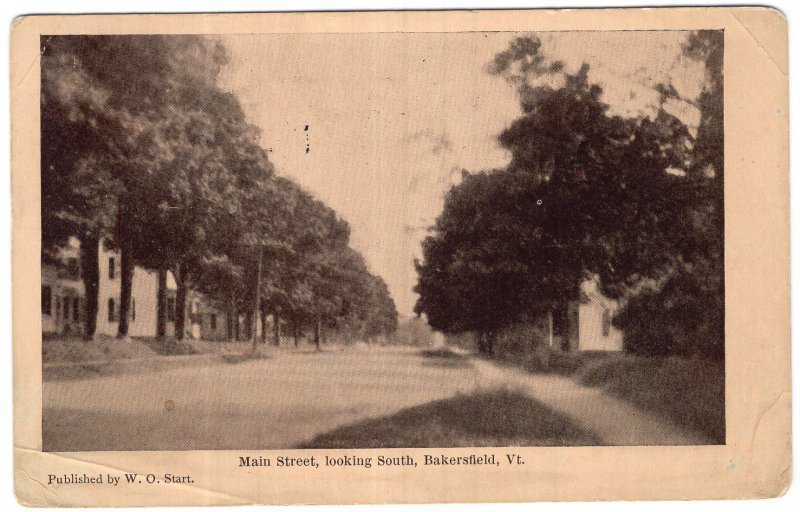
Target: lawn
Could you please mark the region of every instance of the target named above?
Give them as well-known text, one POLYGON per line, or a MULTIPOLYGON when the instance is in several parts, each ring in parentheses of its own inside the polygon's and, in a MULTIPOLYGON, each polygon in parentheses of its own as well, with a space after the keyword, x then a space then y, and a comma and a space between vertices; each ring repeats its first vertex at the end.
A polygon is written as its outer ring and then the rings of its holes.
POLYGON ((496 390, 489 392, 480 392, 452 397, 405 409, 390 416, 362 421, 321 434, 300 448, 308 448, 472 447, 481 446, 581 446, 602 444, 596 436, 577 427, 567 418, 553 411, 536 401, 518 392, 503 390, 496 390))
POLYGON ((557 354, 552 361, 552 370, 572 377, 582 384, 591 387, 603 387, 606 393, 622 398, 647 411, 665 417, 679 426, 707 434, 718 444, 725 444, 725 377, 724 362, 697 358, 667 357, 645 357, 619 353, 599 353, 585 352, 573 354, 557 354))
POLYGON ((95 340, 87 341, 78 336, 68 337, 44 337, 42 344, 42 359, 44 363, 62 363, 105 362, 124 359, 153 357, 154 353, 148 346, 136 340, 121 341, 113 337, 98 335, 95 340))

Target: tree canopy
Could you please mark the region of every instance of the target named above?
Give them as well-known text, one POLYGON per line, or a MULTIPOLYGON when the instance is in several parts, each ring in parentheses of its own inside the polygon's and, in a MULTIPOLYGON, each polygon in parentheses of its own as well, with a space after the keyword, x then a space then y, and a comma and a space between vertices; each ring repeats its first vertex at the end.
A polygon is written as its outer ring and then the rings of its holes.
MULTIPOLYGON (((606 294, 634 304, 636 291, 647 285, 660 286, 673 275, 695 276, 693 287, 702 289, 700 282, 721 270, 721 225, 711 219, 721 211, 721 169, 710 173, 707 166, 721 165, 721 131, 707 117, 722 114, 713 89, 721 87, 721 77, 712 78, 700 99, 702 118, 696 139, 684 123, 665 109, 665 95, 675 94, 674 87, 663 85, 655 115, 626 118, 611 114, 600 86, 590 82, 588 64, 570 73, 561 62, 547 59, 537 38, 519 38, 495 58, 490 70, 518 87, 522 114, 499 135, 499 143, 510 151, 511 159, 506 169, 468 174, 446 194, 443 210, 423 244, 423 259, 417 263, 419 299, 415 311, 426 314, 433 327, 442 330, 491 332, 534 311, 538 304, 577 301, 581 282, 597 275, 606 294)), ((717 69, 721 47, 711 41, 717 36, 697 32, 687 42, 687 53, 712 61, 711 67, 717 69)), ((720 297, 719 289, 707 291, 720 297)), ((622 315, 621 324, 632 314, 622 315)))
POLYGON ((172 271, 177 282, 176 337, 184 334, 186 297, 190 287, 228 304, 238 318, 239 312, 294 311, 305 319, 320 316, 339 318, 343 302, 354 304, 352 293, 364 293, 365 307, 396 318, 396 310, 389 311, 367 288, 354 290, 353 281, 381 280, 370 274, 365 265, 353 265, 351 260, 361 258, 349 246, 349 226, 335 212, 290 181, 278 176, 260 142, 260 131, 248 122, 237 97, 219 86, 219 73, 228 61, 224 47, 209 39, 198 36, 50 36, 42 38, 42 204, 43 260, 51 261, 57 249, 73 236, 81 240, 83 276, 87 292, 86 335, 93 336, 97 302, 97 244, 102 241, 122 254, 119 336, 126 336, 133 270, 136 265, 160 272, 172 271))

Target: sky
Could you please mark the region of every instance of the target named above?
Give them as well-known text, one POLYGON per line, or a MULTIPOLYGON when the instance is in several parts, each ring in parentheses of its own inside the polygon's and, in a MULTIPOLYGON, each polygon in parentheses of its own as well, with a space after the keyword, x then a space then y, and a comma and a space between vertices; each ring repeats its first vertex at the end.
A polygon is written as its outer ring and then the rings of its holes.
MULTIPOLYGON (((220 37, 231 58, 222 75, 222 85, 238 95, 249 121, 262 129, 262 142, 279 174, 292 179, 337 211, 352 226, 351 245, 363 254, 372 272, 385 278, 401 315, 411 315, 417 296, 411 291, 417 280, 413 260, 421 256, 420 243, 441 210, 444 193, 461 178, 461 170, 476 171, 499 168, 507 164, 510 156, 497 142, 497 135, 521 113, 515 87, 488 72, 488 63, 516 37, 527 33, 465 33, 253 34, 220 37)), ((695 98, 702 88, 703 68, 680 55, 687 32, 634 32, 572 32, 538 33, 545 56, 562 60, 573 71, 586 61, 590 66, 590 80, 604 87, 604 99, 615 113, 628 116, 649 113, 657 97, 651 86, 669 79, 685 97, 695 98)), ((698 122, 697 110, 682 103, 670 106, 691 128, 698 122)))

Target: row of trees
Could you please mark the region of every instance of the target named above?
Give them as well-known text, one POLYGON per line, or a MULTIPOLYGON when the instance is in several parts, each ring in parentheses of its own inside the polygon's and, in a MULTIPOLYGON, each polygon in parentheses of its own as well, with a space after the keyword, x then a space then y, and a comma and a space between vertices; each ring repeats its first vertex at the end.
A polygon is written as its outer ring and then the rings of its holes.
POLYGON ((383 281, 370 273, 362 257, 349 246, 350 227, 334 211, 289 180, 277 176, 265 150, 259 144, 259 129, 248 123, 237 97, 219 88, 219 74, 228 60, 223 46, 198 36, 50 36, 42 38, 42 77, 41 100, 42 132, 42 256, 47 261, 72 235, 80 240, 82 276, 86 291, 85 335, 95 335, 99 275, 97 249, 102 240, 121 253, 119 336, 127 336, 133 271, 136 265, 159 272, 159 335, 165 335, 166 273, 172 271, 177 285, 175 337, 184 336, 188 290, 198 290, 226 304, 235 317, 245 311, 252 320, 272 314, 277 327, 281 317, 291 320, 296 330, 313 323, 317 342, 323 325, 346 326, 367 337, 395 329, 398 313, 383 281))
POLYGON ((627 118, 611 114, 602 99, 603 89, 590 81, 588 64, 571 74, 561 62, 547 59, 537 38, 519 38, 495 58, 491 71, 518 86, 523 114, 500 134, 499 141, 512 154, 508 168, 473 174, 464 173, 462 182, 447 193, 443 211, 423 245, 423 260, 417 262, 419 299, 415 312, 425 313, 434 328, 447 332, 478 331, 484 351, 491 352, 495 331, 550 303, 550 307, 579 299, 581 281, 598 275, 604 292, 625 305, 615 322, 626 331, 626 344, 629 351, 652 354, 701 354, 721 358, 724 352, 722 69, 722 33, 693 32, 684 46, 685 56, 705 62, 706 84, 700 98, 683 98, 668 83, 656 86, 660 97, 653 114, 627 118), (679 103, 698 107, 701 117, 696 137, 667 107, 679 103))

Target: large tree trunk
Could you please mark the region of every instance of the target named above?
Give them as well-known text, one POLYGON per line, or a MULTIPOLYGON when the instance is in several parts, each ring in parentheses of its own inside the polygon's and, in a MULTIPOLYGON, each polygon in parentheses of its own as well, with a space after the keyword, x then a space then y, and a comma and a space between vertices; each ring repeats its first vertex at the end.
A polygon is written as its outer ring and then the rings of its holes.
POLYGON ((123 234, 119 247, 121 257, 120 274, 120 300, 118 322, 118 329, 117 338, 123 339, 128 338, 130 317, 132 290, 132 279, 134 271, 133 250, 130 238, 123 234))
POLYGON ((492 330, 487 333, 485 338, 486 340, 486 354, 490 356, 494 356, 494 347, 497 335, 496 331, 492 330))
POLYGON ((314 328, 314 342, 318 351, 321 350, 321 315, 317 312, 316 316, 314 328))
POLYGON ((255 316, 252 311, 244 311, 242 315, 241 336, 243 340, 248 341, 252 343, 252 332, 253 320, 255 316))
POLYGON ((232 343, 235 339, 235 330, 234 323, 236 320, 234 311, 235 311, 233 294, 232 294, 227 303, 226 319, 227 333, 227 341, 232 343))
POLYGON ((562 330, 562 350, 566 352, 571 352, 573 348, 572 337, 573 339, 573 330, 570 307, 569 301, 565 301, 562 306, 565 312, 564 315, 562 330))
POLYGON ((251 327, 252 353, 255 354, 257 350, 257 321, 261 308, 261 283, 262 265, 263 251, 260 247, 258 250, 257 263, 257 268, 255 284, 254 299, 253 311, 251 317, 251 327))
POLYGON ((482 331, 478 331, 476 335, 477 337, 477 345, 478 351, 481 355, 486 353, 486 346, 485 333, 482 331))
POLYGON ((261 335, 261 343, 266 345, 267 341, 267 332, 266 323, 268 314, 266 308, 262 306, 260 313, 261 335))
POLYGON ((177 264, 173 273, 175 278, 177 287, 176 291, 175 314, 175 338, 181 340, 185 337, 186 312, 186 302, 188 294, 188 288, 185 267, 180 264, 177 264))
POLYGON ((162 338, 166 337, 167 317, 167 269, 160 269, 157 274, 157 279, 158 283, 157 288, 157 324, 156 333, 158 338, 162 338))
POLYGON ((273 342, 276 347, 279 347, 281 342, 281 337, 280 318, 279 314, 277 310, 272 314, 273 322, 273 342))
POLYGON ((99 284, 99 237, 90 234, 86 234, 80 238, 80 248, 81 274, 84 286, 85 293, 84 316, 84 338, 87 340, 93 340, 95 335, 97 319, 99 284))

